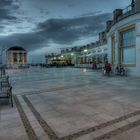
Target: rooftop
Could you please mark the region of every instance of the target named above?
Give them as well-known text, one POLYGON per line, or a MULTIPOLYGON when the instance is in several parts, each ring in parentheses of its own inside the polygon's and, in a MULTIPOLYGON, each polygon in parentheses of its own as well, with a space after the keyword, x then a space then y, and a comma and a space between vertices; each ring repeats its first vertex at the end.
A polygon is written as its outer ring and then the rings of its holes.
POLYGON ((14 47, 10 47, 7 51, 15 50, 19 51, 17 50, 26 51, 23 47, 17 46, 12 46, 14 47))

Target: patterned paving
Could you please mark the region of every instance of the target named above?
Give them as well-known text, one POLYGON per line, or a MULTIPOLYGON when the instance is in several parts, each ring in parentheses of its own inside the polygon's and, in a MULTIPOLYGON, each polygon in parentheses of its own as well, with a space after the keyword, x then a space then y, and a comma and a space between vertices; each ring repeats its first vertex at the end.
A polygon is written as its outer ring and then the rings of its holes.
POLYGON ((77 88, 89 85, 93 85, 94 84, 89 82, 88 84, 79 84, 72 86, 66 86, 57 88, 45 89, 36 91, 28 92, 22 92, 22 94, 20 93, 15 95, 26 95, 39 94, 46 92, 50 92, 62 90, 74 88, 77 88))
MULTIPOLYGON (((24 126, 29 139, 30 140, 103 140, 107 139, 112 140, 119 140, 114 138, 121 135, 121 139, 126 140, 134 140, 123 138, 125 136, 129 134, 125 133, 131 131, 132 135, 134 134, 133 130, 139 132, 140 122, 140 102, 139 104, 140 96, 139 94, 140 88, 139 78, 123 77, 104 77, 98 72, 88 72, 84 73, 81 69, 73 69, 70 68, 66 69, 35 69, 11 75, 11 79, 13 80, 14 94, 15 94, 14 98, 17 109, 24 126)), ((21 131, 19 135, 23 140, 25 139, 21 131)), ((11 140, 17 140, 15 134, 11 138, 11 140)), ((139 140, 139 138, 136 138, 137 134, 134 135, 135 140, 139 140)), ((5 135, 0 133, 0 138, 5 135)), ((5 115, 2 112, 2 119, 5 115)), ((6 127, 8 131, 11 128, 6 127)), ((0 130, 2 127, 0 123, 0 130)), ((6 140, 10 138, 7 136, 6 140)), ((8 115, 12 117, 14 116, 8 115)))
POLYGON ((38 139, 29 121, 20 103, 17 97, 18 96, 14 96, 14 101, 15 99, 16 106, 20 115, 21 119, 22 120, 27 134, 29 138, 29 140, 38 140, 38 139))
MULTIPOLYGON (((23 98, 26 103, 33 113, 37 119, 41 126, 44 130, 51 140, 72 140, 77 138, 88 134, 99 130, 112 125, 123 121, 136 116, 139 115, 140 115, 140 110, 138 110, 134 112, 130 113, 120 117, 98 125, 92 127, 85 130, 80 131, 73 134, 71 134, 67 136, 59 138, 56 134, 42 117, 38 111, 35 108, 30 101, 26 96, 27 95, 22 95, 23 98)), ((116 129, 109 132, 105 134, 95 138, 92 139, 95 140, 101 140, 108 139, 119 134, 129 130, 140 125, 140 119, 137 120, 133 122, 128 123, 128 124, 116 129)), ((26 130, 27 133, 29 137, 29 139, 33 140, 37 140, 37 139, 36 135, 29 122, 19 102, 17 97, 15 96, 14 98, 19 112, 26 130)))

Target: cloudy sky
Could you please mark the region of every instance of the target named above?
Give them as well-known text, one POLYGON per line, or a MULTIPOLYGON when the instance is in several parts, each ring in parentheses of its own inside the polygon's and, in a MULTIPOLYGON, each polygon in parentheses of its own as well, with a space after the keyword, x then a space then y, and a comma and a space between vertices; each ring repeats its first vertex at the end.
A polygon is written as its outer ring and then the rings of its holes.
POLYGON ((99 32, 105 30, 105 21, 112 18, 112 11, 116 8, 124 8, 131 3, 131 0, 0 0, 0 48, 7 48, 16 45, 22 46, 26 48, 29 52, 30 61, 39 62, 41 61, 45 54, 54 52, 58 52, 60 48, 70 47, 84 45, 95 41, 99 32))

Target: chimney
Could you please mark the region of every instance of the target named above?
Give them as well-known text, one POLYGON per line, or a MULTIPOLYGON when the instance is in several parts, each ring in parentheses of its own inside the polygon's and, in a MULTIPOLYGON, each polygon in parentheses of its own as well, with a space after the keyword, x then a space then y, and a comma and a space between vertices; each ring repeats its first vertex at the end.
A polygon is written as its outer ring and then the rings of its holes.
POLYGON ((135 7, 135 0, 132 0, 131 5, 132 9, 136 8, 135 7))
POLYGON ((140 0, 135 0, 135 6, 136 10, 135 8, 136 12, 140 12, 140 0))
POLYGON ((116 23, 118 18, 121 14, 122 16, 123 10, 122 9, 117 9, 113 11, 113 19, 116 23))
POLYGON ((106 27, 107 33, 109 31, 112 25, 113 21, 112 20, 108 20, 106 23, 106 27))

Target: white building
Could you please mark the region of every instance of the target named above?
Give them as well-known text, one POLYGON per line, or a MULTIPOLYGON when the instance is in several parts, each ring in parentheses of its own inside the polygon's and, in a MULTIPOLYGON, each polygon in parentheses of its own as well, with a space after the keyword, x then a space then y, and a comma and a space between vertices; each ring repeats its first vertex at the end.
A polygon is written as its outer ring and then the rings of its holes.
POLYGON ((132 4, 130 6, 123 10, 122 9, 118 9, 114 11, 113 20, 111 21, 107 21, 107 28, 108 32, 107 34, 108 44, 109 52, 108 50, 109 60, 115 68, 117 64, 123 65, 126 69, 127 67, 129 75, 140 76, 140 0, 135 0, 135 2, 134 4, 132 0, 132 4))

